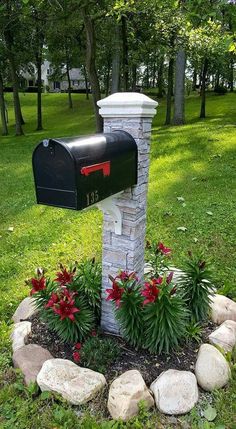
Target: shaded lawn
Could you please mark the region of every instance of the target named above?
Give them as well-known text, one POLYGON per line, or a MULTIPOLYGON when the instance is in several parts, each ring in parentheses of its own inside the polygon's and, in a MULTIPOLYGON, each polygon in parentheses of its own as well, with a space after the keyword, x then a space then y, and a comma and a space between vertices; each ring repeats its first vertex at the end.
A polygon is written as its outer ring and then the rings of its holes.
MULTIPOLYGON (((212 258, 215 265, 217 283, 221 285, 228 282, 234 284, 236 279, 235 256, 236 193, 235 184, 236 132, 235 120, 236 116, 236 93, 221 97, 210 94, 207 101, 208 118, 203 121, 198 120, 199 96, 192 96, 187 99, 186 111, 187 125, 180 127, 163 127, 165 110, 164 101, 160 102, 153 129, 149 192, 147 237, 162 240, 174 250, 174 263, 179 265, 188 249, 201 249, 212 258), (184 205, 176 200, 180 195, 185 199, 184 205), (188 228, 185 233, 176 230, 181 226, 188 228)), ((0 264, 0 285, 1 295, 0 310, 6 321, 12 313, 16 305, 28 292, 23 279, 32 275, 36 266, 43 266, 51 272, 55 270, 59 261, 66 263, 83 257, 101 256, 101 237, 102 215, 96 208, 86 212, 77 212, 36 205, 31 165, 32 148, 44 137, 87 134, 94 132, 94 121, 91 102, 86 100, 84 95, 74 95, 74 107, 71 112, 67 107, 67 94, 43 94, 44 118, 44 131, 35 133, 35 94, 22 95, 23 112, 26 121, 25 130, 26 136, 14 137, 14 126, 10 127, 10 136, 0 138, 1 207, 0 212, 0 241, 1 245, 0 264), (8 227, 14 227, 13 233, 8 231, 8 227)), ((10 122, 13 123, 13 113, 11 95, 7 94, 10 122)))

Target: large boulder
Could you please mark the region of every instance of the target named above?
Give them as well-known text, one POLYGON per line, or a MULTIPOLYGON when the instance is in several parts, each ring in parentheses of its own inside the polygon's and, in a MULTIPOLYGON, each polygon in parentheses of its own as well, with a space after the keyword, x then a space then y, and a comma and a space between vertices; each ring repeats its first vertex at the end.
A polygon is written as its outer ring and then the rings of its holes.
POLYGON ((194 374, 188 371, 182 371, 171 369, 168 370, 163 372, 157 377, 157 379, 151 384, 150 388, 154 395, 156 404, 158 409, 163 413, 171 415, 175 415, 184 414, 190 411, 194 407, 198 400, 199 395, 198 390, 197 382, 196 378, 194 374))
POLYGON ((25 384, 28 385, 32 382, 35 382, 38 374, 41 369, 44 362, 49 359, 53 357, 49 351, 35 344, 31 344, 24 346, 17 350, 13 354, 13 363, 15 368, 20 368, 23 373, 24 377, 25 384))
POLYGON ((209 342, 214 345, 219 346, 225 351, 232 351, 236 343, 236 322, 232 320, 228 320, 221 324, 219 328, 218 328, 209 335, 209 342))
POLYGON ((109 392, 108 401, 108 409, 113 419, 120 419, 125 421, 138 414, 139 410, 138 403, 143 400, 148 408, 153 407, 154 403, 153 398, 148 389, 145 383, 141 374, 136 370, 129 370, 124 373, 112 382, 109 392))
POLYGON ((26 297, 19 305, 12 317, 14 323, 17 323, 22 321, 28 319, 38 311, 35 306, 35 303, 33 298, 31 297, 26 297))
POLYGON ((83 404, 94 398, 104 387, 106 384, 106 378, 101 374, 89 369, 80 367, 68 360, 64 359, 50 359, 43 364, 42 368, 37 377, 37 383, 42 391, 52 391, 61 394, 64 399, 75 405, 83 404))
POLYGON ((213 391, 214 389, 218 389, 226 385, 229 380, 231 374, 230 370, 229 365, 226 360, 222 354, 218 349, 213 346, 209 344, 203 344, 200 348, 198 354, 195 368, 195 372, 197 379, 198 383, 204 390, 209 391, 213 391))
POLYGON ((211 318, 214 323, 219 324, 223 323, 227 320, 232 320, 236 322, 236 302, 223 295, 215 294, 211 299, 211 318))
POLYGON ((23 322, 15 323, 11 334, 12 343, 12 347, 13 351, 17 351, 15 350, 19 349, 25 345, 25 341, 27 337, 31 332, 31 322, 25 321, 23 322))

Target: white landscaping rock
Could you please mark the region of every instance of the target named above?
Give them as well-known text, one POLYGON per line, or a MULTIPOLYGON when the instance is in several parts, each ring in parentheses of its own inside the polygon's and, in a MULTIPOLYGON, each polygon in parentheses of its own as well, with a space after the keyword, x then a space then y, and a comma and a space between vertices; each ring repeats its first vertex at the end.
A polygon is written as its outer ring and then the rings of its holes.
POLYGON ((34 299, 31 297, 26 297, 19 305, 14 314, 12 318, 15 324, 16 323, 20 322, 23 320, 25 320, 29 318, 33 315, 38 311, 35 306, 34 299))
POLYGON ((212 300, 211 305, 211 318, 214 323, 219 324, 223 323, 227 320, 232 320, 236 322, 236 302, 223 295, 216 294, 210 299, 212 300))
POLYGON ((50 359, 43 364, 42 368, 37 377, 37 383, 42 391, 52 391, 61 394, 64 399, 75 405, 83 404, 94 398, 103 388, 106 384, 106 378, 101 374, 89 369, 80 367, 68 360, 64 359, 50 359))
POLYGON ((222 354, 218 349, 213 346, 209 344, 203 344, 200 348, 198 353, 197 360, 195 368, 195 372, 197 379, 198 383, 204 390, 209 391, 213 391, 214 389, 218 389, 226 385, 229 380, 231 374, 229 365, 226 360, 222 354))
POLYGON ((194 407, 198 400, 199 395, 196 377, 194 374, 188 371, 182 371, 171 369, 168 370, 163 372, 157 377, 157 379, 151 384, 150 388, 154 395, 157 407, 161 412, 167 414, 171 415, 175 415, 184 414, 188 412, 194 407))
POLYGON ((27 337, 31 332, 31 322, 26 321, 22 322, 21 322, 14 324, 12 334, 11 332, 12 346, 13 351, 15 351, 17 350, 25 345, 25 340, 27 337))
POLYGON ((108 409, 113 419, 120 419, 125 421, 138 414, 139 410, 138 405, 140 401, 145 401, 147 407, 149 408, 153 406, 154 402, 153 398, 148 389, 145 383, 141 374, 136 370, 129 370, 124 373, 112 382, 109 392, 108 403, 108 409))
POLYGON ((236 344, 236 322, 232 320, 228 320, 223 323, 213 332, 209 335, 209 342, 214 345, 219 346, 225 351, 232 351, 232 350, 236 344))

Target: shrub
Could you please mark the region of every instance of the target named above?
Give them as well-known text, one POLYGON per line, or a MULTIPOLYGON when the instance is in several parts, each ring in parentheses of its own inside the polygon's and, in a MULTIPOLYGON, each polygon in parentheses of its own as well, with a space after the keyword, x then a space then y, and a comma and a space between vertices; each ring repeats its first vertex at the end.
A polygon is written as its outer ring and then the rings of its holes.
POLYGON ((195 255, 189 252, 189 256, 186 260, 183 267, 183 274, 180 279, 178 283, 179 287, 180 295, 186 302, 188 306, 192 320, 195 322, 200 322, 204 321, 207 317, 209 312, 211 297, 213 294, 214 287, 212 283, 212 275, 211 268, 209 262, 205 261, 202 255, 195 255))
POLYGON ((185 335, 186 327, 186 322, 188 315, 185 304, 181 297, 176 294, 176 288, 172 283, 173 272, 168 275, 165 275, 156 279, 155 278, 146 283, 142 294, 145 297, 143 314, 145 338, 144 339, 144 347, 148 349, 151 353, 159 353, 164 352, 169 353, 170 350, 177 347, 181 338, 185 335))
POLYGON ((112 300, 115 305, 115 316, 120 325, 123 336, 129 343, 135 347, 139 347, 141 345, 143 333, 142 307, 143 299, 141 293, 141 287, 135 274, 136 273, 129 273, 122 271, 112 280, 112 288, 107 290, 108 295, 107 300, 112 300))
POLYGON ((165 246, 162 242, 157 242, 159 243, 147 241, 146 245, 147 255, 147 261, 150 265, 152 269, 152 275, 156 278, 161 275, 167 270, 169 270, 169 260, 171 256, 171 249, 165 246))
POLYGON ((120 348, 118 344, 112 339, 108 338, 100 338, 96 336, 94 337, 88 338, 82 346, 80 352, 80 361, 83 366, 99 372, 101 373, 105 373, 107 368, 120 354, 120 348))
POLYGON ((55 280, 46 279, 42 270, 37 270, 37 276, 27 282, 32 286, 31 293, 34 299, 36 306, 39 310, 40 317, 45 321, 50 329, 55 331, 63 341, 72 343, 84 340, 93 328, 95 319, 90 304, 87 299, 87 295, 83 293, 83 289, 78 287, 78 279, 75 281, 76 267, 68 270, 61 265, 61 271, 57 273, 55 280))
POLYGON ((222 85, 219 85, 215 87, 214 92, 219 95, 225 95, 227 93, 227 89, 226 87, 222 85))

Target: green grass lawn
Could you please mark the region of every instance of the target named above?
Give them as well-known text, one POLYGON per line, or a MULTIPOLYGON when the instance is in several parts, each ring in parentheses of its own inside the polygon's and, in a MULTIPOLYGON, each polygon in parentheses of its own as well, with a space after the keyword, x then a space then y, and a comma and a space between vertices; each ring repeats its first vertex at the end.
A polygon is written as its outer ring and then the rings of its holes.
MULTIPOLYGON (((205 255, 211 258, 215 267, 216 285, 230 289, 231 296, 236 296, 235 288, 236 280, 235 252, 236 230, 236 175, 235 171, 236 151, 236 94, 228 94, 224 96, 209 95, 207 99, 207 119, 199 121, 198 117, 200 105, 200 97, 195 95, 188 98, 186 104, 186 125, 181 127, 164 127, 165 103, 161 100, 153 126, 150 177, 148 203, 148 215, 147 238, 160 240, 173 249, 173 263, 178 266, 189 249, 203 250, 205 255), (187 227, 186 232, 177 231, 177 227, 187 227), (184 197, 184 203, 179 201, 176 197, 184 197)), ((32 152, 37 143, 43 138, 79 135, 93 133, 95 126, 91 100, 87 101, 84 95, 74 95, 74 109, 68 110, 66 94, 43 94, 44 122, 44 131, 36 133, 36 94, 21 94, 21 98, 26 125, 24 126, 25 136, 14 137, 12 95, 7 93, 10 124, 9 137, 0 137, 0 175, 1 179, 0 194, 0 290, 1 294, 0 307, 2 350, 8 346, 8 327, 11 316, 20 300, 28 294, 28 289, 24 284, 24 280, 33 274, 35 267, 42 266, 51 272, 56 270, 58 262, 66 263, 86 257, 101 256, 101 240, 102 214, 96 209, 84 212, 77 212, 36 205, 31 163, 32 152)), ((26 426, 15 426, 21 428, 26 426)))

